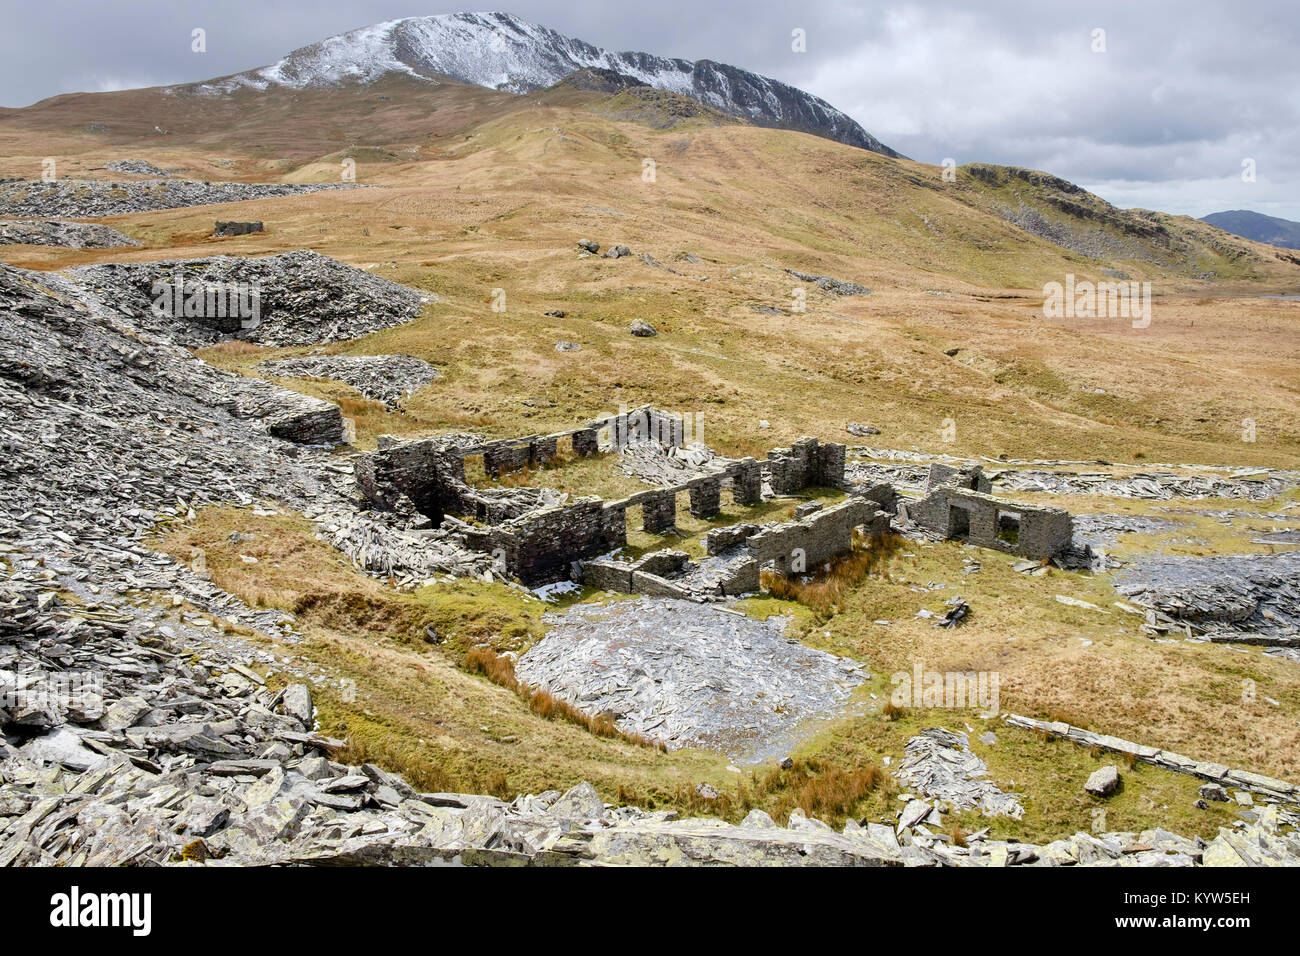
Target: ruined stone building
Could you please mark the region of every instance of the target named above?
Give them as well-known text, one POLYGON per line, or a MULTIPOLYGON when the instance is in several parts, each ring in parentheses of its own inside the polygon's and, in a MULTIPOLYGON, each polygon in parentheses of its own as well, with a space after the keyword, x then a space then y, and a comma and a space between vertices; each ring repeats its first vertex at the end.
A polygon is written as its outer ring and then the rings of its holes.
POLYGON ((476 488, 465 477, 471 464, 490 478, 653 440, 666 448, 681 448, 686 430, 680 417, 647 406, 594 419, 570 431, 470 444, 448 435, 405 442, 383 438, 377 451, 363 458, 357 468, 358 486, 373 508, 423 516, 431 524, 453 529, 470 549, 491 554, 502 572, 530 586, 574 578, 607 590, 702 599, 756 592, 763 569, 789 575, 807 573, 853 548, 855 536, 887 533, 895 514, 936 534, 1031 557, 1047 557, 1069 544, 1072 523, 1067 512, 1002 501, 988 494, 989 484, 978 467, 967 472, 934 464, 922 499, 902 502, 890 484, 850 488, 845 481, 845 446, 808 437, 768 452, 765 459, 712 457, 695 473, 675 484, 649 487, 614 501, 591 496, 573 498, 544 488, 476 488), (762 525, 746 521, 710 530, 704 538, 706 557, 694 562, 686 552, 666 547, 631 560, 619 555, 627 546, 629 512, 639 508, 641 530, 654 536, 675 533, 679 498, 686 494, 690 515, 707 520, 721 513, 724 493, 742 509, 761 502, 765 486, 771 495, 794 495, 810 487, 841 489, 848 497, 829 505, 811 501, 797 508, 793 520, 762 525))
POLYGON ((898 516, 903 525, 910 522, 942 538, 964 541, 1033 559, 1049 558, 1071 545, 1072 521, 1069 513, 1060 508, 1036 506, 999 498, 989 494, 991 486, 979 465, 962 470, 936 463, 930 466, 923 498, 899 503, 898 516))
MULTIPOLYGON (((540 488, 474 488, 466 479, 467 463, 479 463, 489 477, 545 465, 570 456, 584 457, 646 439, 679 448, 685 432, 681 418, 648 406, 615 415, 604 416, 569 431, 468 445, 449 442, 446 436, 403 442, 385 438, 376 452, 364 457, 357 467, 358 486, 372 507, 422 514, 432 523, 454 526, 470 548, 495 555, 504 572, 531 586, 583 575, 619 590, 652 590, 687 564, 684 552, 655 552, 637 564, 595 559, 622 550, 627 544, 628 511, 639 508, 642 531, 662 535, 675 531, 679 495, 687 495, 691 515, 707 519, 720 514, 725 491, 739 507, 759 504, 765 480, 774 495, 794 494, 810 486, 844 488, 845 447, 808 437, 769 452, 765 460, 713 458, 700 473, 668 487, 650 487, 613 502, 592 496, 574 499, 540 488)), ((709 557, 696 584, 703 592, 720 595, 757 590, 759 568, 769 564, 792 573, 851 549, 854 529, 887 530, 895 495, 884 484, 818 512, 769 528, 743 523, 708 539, 709 557)))

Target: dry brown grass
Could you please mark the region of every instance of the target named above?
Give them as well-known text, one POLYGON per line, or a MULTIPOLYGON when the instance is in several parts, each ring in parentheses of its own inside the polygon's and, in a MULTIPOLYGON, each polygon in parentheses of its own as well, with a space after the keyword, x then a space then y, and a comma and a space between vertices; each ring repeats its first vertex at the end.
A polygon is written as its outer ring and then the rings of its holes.
POLYGON ((262 348, 256 344, 242 340, 230 339, 213 345, 204 350, 207 356, 243 357, 261 352, 262 348))
POLYGON ((761 776, 755 775, 752 782, 752 790, 742 792, 746 800, 755 805, 762 804, 775 807, 775 814, 788 815, 789 811, 798 806, 807 816, 830 821, 840 821, 853 815, 856 807, 865 799, 878 792, 890 797, 897 786, 893 778, 875 763, 851 768, 840 767, 819 759, 795 759, 790 769, 773 768, 761 776))
POLYGON ((874 535, 847 554, 832 560, 828 569, 819 571, 808 579, 786 577, 776 572, 763 572, 761 584, 775 598, 795 601, 811 609, 824 618, 832 616, 841 610, 845 597, 868 577, 878 572, 902 546, 902 537, 891 533, 874 535))
POLYGON ((952 845, 960 847, 966 847, 970 833, 958 822, 954 820, 948 832, 952 845))
POLYGON ((799 787, 796 803, 809 817, 836 816, 848 813, 862 799, 879 788, 884 778, 884 772, 876 765, 848 771, 832 768, 806 781, 799 787))

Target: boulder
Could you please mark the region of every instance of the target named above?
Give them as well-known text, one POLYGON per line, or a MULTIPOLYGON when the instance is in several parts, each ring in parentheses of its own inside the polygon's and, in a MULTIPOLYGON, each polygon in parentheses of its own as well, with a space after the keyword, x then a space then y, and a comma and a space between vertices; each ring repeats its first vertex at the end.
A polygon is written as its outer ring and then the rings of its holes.
POLYGON ((1224 802, 1228 802, 1229 798, 1228 792, 1223 786, 1213 783, 1208 783, 1201 786, 1198 791, 1200 797, 1207 801, 1224 802))
POLYGON ((1085 785, 1086 792, 1095 796, 1106 797, 1111 795, 1117 790, 1120 783, 1120 776, 1117 769, 1114 765, 1109 765, 1099 769, 1090 775, 1085 785))
POLYGON ((301 683, 294 683, 287 686, 284 691, 280 706, 282 713, 295 718, 309 731, 314 727, 314 712, 311 694, 309 688, 301 683))
POLYGON ((635 319, 629 326, 629 330, 632 335, 640 337, 651 337, 657 335, 657 330, 651 325, 643 319, 635 319))

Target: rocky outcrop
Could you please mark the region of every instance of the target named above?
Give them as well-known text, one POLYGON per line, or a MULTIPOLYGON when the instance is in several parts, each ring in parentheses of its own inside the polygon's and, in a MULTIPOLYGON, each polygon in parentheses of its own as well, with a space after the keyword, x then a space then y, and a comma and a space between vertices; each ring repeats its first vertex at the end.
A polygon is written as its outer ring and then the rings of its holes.
POLYGON ((812 283, 816 285, 823 290, 837 296, 850 296, 871 295, 871 289, 854 282, 835 279, 831 277, 813 274, 787 268, 785 271, 792 276, 802 281, 812 283))

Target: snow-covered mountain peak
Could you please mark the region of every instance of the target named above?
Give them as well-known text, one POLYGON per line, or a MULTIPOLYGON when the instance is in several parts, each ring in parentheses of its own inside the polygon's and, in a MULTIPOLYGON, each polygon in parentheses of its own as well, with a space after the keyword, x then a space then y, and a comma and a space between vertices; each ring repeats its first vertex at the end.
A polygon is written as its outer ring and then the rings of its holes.
POLYGON ((759 125, 803 131, 889 155, 898 155, 866 132, 859 124, 821 99, 773 79, 709 60, 691 61, 637 52, 611 52, 505 13, 459 13, 385 21, 341 34, 298 49, 270 66, 193 87, 203 94, 218 95, 241 88, 324 88, 351 82, 370 82, 395 72, 431 81, 444 78, 521 95, 550 86, 579 69, 592 68, 613 70, 655 88, 675 92, 759 125))

